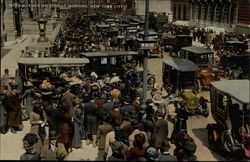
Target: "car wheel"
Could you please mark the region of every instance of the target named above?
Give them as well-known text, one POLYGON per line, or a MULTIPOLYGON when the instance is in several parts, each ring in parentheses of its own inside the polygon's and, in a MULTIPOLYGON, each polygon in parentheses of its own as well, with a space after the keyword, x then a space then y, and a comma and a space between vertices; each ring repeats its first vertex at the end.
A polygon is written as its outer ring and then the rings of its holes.
POLYGON ((229 78, 231 73, 231 69, 228 67, 226 67, 224 71, 224 77, 228 79, 229 78))

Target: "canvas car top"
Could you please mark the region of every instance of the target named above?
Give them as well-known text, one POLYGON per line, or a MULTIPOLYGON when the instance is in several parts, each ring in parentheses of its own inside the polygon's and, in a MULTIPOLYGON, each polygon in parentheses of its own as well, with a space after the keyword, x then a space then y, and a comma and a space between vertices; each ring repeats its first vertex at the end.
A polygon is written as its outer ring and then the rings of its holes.
POLYGON ((174 68, 179 71, 185 72, 192 71, 198 71, 199 69, 199 67, 193 62, 189 60, 180 58, 174 58, 170 59, 164 59, 163 62, 168 65, 174 68))
POLYGON ((214 51, 208 48, 193 46, 189 46, 187 47, 183 47, 182 50, 188 51, 195 54, 205 54, 209 53, 213 54, 214 52, 214 51))
POLYGON ((217 89, 233 97, 239 101, 243 103, 249 104, 250 102, 250 80, 225 80, 221 81, 211 82, 211 85, 217 89))

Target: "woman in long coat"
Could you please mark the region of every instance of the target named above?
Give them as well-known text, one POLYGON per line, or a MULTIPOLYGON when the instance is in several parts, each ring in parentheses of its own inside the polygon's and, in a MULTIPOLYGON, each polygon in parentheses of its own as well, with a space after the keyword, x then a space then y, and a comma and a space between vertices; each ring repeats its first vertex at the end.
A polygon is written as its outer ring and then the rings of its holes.
POLYGON ((11 90, 8 90, 6 93, 6 99, 4 101, 4 105, 7 111, 8 117, 8 125, 11 129, 12 134, 13 133, 16 133, 16 130, 20 128, 18 127, 22 125, 22 114, 21 101, 18 97, 18 95, 16 91, 16 84, 15 86, 13 82, 11 85, 11 90))
POLYGON ((74 99, 74 111, 73 115, 74 127, 74 134, 72 143, 72 147, 76 148, 80 148, 82 145, 81 139, 82 139, 81 131, 82 125, 83 124, 82 121, 82 116, 83 110, 81 104, 81 100, 77 97, 78 98, 74 99))
POLYGON ((65 105, 61 107, 62 111, 61 115, 60 113, 59 126, 59 131, 58 129, 59 136, 58 141, 59 143, 63 143, 67 152, 72 152, 72 140, 74 132, 73 128, 74 124, 73 126, 72 116, 70 114, 69 109, 67 109, 68 105, 65 105))

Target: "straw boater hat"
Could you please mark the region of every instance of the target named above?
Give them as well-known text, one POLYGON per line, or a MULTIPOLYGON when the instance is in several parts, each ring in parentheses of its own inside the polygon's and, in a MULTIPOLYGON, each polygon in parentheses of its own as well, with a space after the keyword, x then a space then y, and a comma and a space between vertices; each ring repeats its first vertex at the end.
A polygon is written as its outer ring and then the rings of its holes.
POLYGON ((25 81, 24 84, 24 86, 28 87, 32 87, 33 85, 31 81, 25 81))
POLYGON ((164 100, 160 94, 155 94, 152 99, 154 103, 163 103, 164 101, 164 100))

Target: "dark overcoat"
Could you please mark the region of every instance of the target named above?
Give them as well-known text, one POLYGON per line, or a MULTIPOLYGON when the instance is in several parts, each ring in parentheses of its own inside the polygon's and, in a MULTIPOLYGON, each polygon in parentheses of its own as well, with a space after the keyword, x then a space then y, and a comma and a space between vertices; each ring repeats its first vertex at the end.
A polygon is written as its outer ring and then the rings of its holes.
POLYGON ((85 114, 84 112, 86 119, 87 133, 92 135, 96 135, 97 133, 98 119, 97 121, 98 111, 98 107, 96 103, 93 102, 89 102, 84 105, 85 114))
POLYGON ((8 90, 6 93, 6 101, 5 99, 4 104, 8 114, 8 126, 14 127, 12 126, 18 126, 22 125, 22 114, 21 101, 22 100, 18 99, 18 94, 12 91, 8 90))

